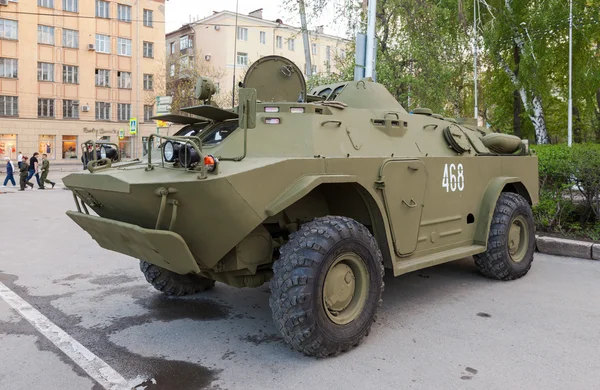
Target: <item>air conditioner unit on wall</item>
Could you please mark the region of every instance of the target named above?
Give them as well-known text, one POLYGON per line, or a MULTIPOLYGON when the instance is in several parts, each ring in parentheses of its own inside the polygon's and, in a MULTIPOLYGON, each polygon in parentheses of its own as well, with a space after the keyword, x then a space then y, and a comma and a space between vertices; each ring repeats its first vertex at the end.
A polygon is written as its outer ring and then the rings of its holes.
POLYGON ((95 51, 95 47, 94 44, 88 44, 88 50, 91 51, 95 51))
POLYGON ((83 112, 89 112, 90 108, 90 106, 88 105, 85 105, 81 106, 82 113, 83 112))
POLYGON ((219 25, 215 25, 214 28, 217 32, 218 31, 220 30, 220 26, 219 25))
POLYGON ((205 55, 204 57, 206 61, 210 61, 211 59, 211 55, 209 54, 205 55))
POLYGON ((0 5, 8 6, 9 1, 7 0, 0 0, 0 5))

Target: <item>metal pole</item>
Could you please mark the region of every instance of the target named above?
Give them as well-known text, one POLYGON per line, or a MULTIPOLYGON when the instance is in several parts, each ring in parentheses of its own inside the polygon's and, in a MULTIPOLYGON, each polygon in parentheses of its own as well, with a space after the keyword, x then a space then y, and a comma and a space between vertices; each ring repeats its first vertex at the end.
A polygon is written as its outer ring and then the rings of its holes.
POLYGON ((236 15, 235 19, 234 48, 233 64, 234 64, 233 72, 232 89, 232 108, 236 107, 235 106, 235 96, 236 78, 237 56, 237 51, 238 29, 238 10, 239 0, 237 0, 236 3, 236 15))
POLYGON ((301 28, 303 37, 306 66, 305 73, 309 78, 312 74, 312 70, 311 55, 310 44, 307 26, 305 6, 304 0, 298 0, 301 22, 301 28))
POLYGON ((374 73, 375 65, 375 33, 376 11, 376 0, 369 0, 368 5, 368 22, 367 31, 366 54, 365 77, 373 77, 374 73))
POLYGON ((474 48, 474 117, 478 123, 478 89, 477 76, 478 78, 477 71, 477 57, 478 53, 477 40, 477 0, 474 0, 474 42, 473 40, 474 48))
POLYGON ((569 26, 569 87, 568 110, 568 146, 571 147, 572 145, 572 0, 570 0, 569 26))

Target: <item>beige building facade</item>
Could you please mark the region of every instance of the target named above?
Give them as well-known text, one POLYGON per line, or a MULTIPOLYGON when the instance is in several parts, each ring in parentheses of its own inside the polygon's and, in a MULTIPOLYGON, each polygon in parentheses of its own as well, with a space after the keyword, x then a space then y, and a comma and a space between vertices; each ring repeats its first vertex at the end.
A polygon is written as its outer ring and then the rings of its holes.
MULTIPOLYGON (((247 15, 238 14, 236 23, 236 13, 228 11, 216 12, 210 16, 185 25, 179 29, 166 35, 166 43, 167 55, 181 55, 186 62, 195 60, 205 62, 217 71, 221 77, 217 80, 219 90, 231 93, 233 88, 234 72, 236 76, 236 83, 242 80, 246 70, 255 61, 267 55, 280 55, 290 59, 302 70, 306 77, 306 64, 303 38, 300 28, 283 24, 281 20, 271 21, 262 18, 262 8, 247 15), (190 56, 190 61, 184 58, 190 56)), ((337 72, 336 60, 345 57, 351 42, 342 38, 324 34, 321 28, 315 31, 310 31, 310 48, 312 67, 312 73, 337 72)))
POLYGON ((14 159, 20 151, 29 157, 35 152, 45 153, 55 162, 75 162, 81 158, 81 143, 91 139, 101 139, 118 145, 123 158, 136 158, 144 154, 143 140, 156 130, 156 124, 149 119, 153 114, 154 79, 159 72, 159 60, 165 51, 165 0, 10 0, 7 5, 0 5, 0 160, 7 156, 14 159), (133 117, 138 121, 137 134, 130 134, 130 121, 133 117))

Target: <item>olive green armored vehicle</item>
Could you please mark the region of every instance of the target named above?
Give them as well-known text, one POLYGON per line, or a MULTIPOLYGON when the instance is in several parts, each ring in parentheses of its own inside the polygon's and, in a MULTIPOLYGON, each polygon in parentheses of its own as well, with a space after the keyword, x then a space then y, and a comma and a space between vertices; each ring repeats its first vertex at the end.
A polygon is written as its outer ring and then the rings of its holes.
POLYGON ((237 287, 257 287, 270 282, 270 304, 275 324, 289 345, 310 356, 332 356, 356 346, 368 333, 382 299, 384 272, 395 276, 471 256, 482 275, 494 279, 513 281, 529 271, 534 253, 534 226, 531 207, 538 202, 538 164, 526 141, 435 114, 425 108, 408 113, 383 86, 369 79, 322 86, 308 92, 301 70, 285 58, 272 56, 260 59, 251 66, 239 91, 239 105, 233 110, 220 109, 211 100, 215 87, 206 79, 199 80, 195 93, 203 104, 183 109, 186 114, 160 117, 186 126, 172 135, 152 135, 149 140, 147 161, 115 162, 106 157, 88 162, 88 170, 68 175, 63 181, 73 194, 77 211, 67 211, 68 216, 96 240, 101 247, 139 259, 146 280, 166 295, 195 294, 214 287, 216 281, 237 287))

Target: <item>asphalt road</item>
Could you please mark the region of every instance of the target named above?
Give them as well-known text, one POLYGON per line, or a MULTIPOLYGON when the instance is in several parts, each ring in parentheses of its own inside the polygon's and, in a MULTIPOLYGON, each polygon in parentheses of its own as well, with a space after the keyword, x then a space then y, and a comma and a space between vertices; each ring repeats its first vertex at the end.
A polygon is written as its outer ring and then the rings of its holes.
MULTIPOLYGON (((0 282, 111 368, 136 389, 309 389, 600 389, 600 262, 536 254, 531 272, 521 280, 506 283, 487 280, 476 274, 471 258, 396 278, 387 277, 383 306, 368 338, 356 349, 336 358, 312 359, 292 351, 283 343, 271 321, 267 287, 239 290, 220 284, 210 292, 182 299, 164 298, 145 282, 135 259, 100 249, 90 237, 67 218, 63 211, 75 208, 70 193, 59 188, 53 190, 0 193, 0 213, 2 224, 0 259, 0 282)), ((0 389, 103 389, 101 385, 0 297, 0 389)))

